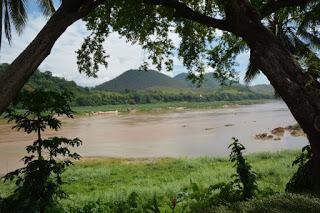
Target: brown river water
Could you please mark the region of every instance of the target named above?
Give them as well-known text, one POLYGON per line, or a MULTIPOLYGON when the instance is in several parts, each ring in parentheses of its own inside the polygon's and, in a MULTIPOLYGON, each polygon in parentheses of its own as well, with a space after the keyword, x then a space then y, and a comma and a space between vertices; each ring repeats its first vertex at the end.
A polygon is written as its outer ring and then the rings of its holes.
MULTIPOLYGON (((273 129, 280 126, 284 127, 296 123, 285 104, 281 102, 270 103, 242 106, 230 108, 203 110, 190 110, 178 112, 156 113, 128 113, 110 114, 81 117, 69 120, 64 120, 63 127, 59 132, 47 132, 44 136, 63 136, 71 138, 78 137, 83 140, 83 146, 76 150, 84 157, 92 156, 121 157, 129 158, 134 157, 186 157, 209 156, 225 156, 229 154, 228 146, 233 136, 237 138, 247 147, 247 153, 293 149, 299 149, 307 144, 307 139, 303 137, 294 137, 287 133, 279 140, 258 140, 254 138, 257 133, 269 132, 273 129)), ((21 165, 20 159, 24 154, 24 148, 33 141, 36 135, 28 135, 11 129, 12 124, 2 124, 0 128, 0 174, 5 173, 21 165)))

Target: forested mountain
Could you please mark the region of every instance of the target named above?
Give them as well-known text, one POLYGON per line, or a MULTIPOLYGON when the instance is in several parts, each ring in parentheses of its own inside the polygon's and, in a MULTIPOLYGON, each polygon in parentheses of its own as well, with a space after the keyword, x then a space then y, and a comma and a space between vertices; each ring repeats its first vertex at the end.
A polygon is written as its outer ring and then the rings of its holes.
MULTIPOLYGON (((45 89, 58 91, 61 90, 68 90, 74 93, 84 91, 89 89, 78 86, 74 81, 69 81, 63 78, 52 76, 52 74, 50 71, 40 72, 38 69, 31 77, 25 86, 25 88, 43 88, 45 89)), ((0 74, 4 72, 8 66, 8 64, 0 64, 0 74)))
POLYGON ((185 82, 178 81, 166 75, 156 71, 150 70, 145 72, 137 70, 129 70, 114 79, 97 86, 95 89, 100 90, 116 91, 135 90, 148 90, 152 89, 171 88, 187 88, 185 82))
MULTIPOLYGON (((170 88, 174 89, 197 88, 197 86, 187 79, 188 73, 182 73, 177 75, 173 78, 159 72, 151 70, 145 72, 137 70, 129 70, 114 79, 97 86, 95 89, 100 90, 116 91, 135 90, 166 89, 170 88)), ((214 78, 212 73, 206 73, 204 79, 204 81, 200 88, 203 89, 214 89, 220 86, 220 82, 214 78)))
MULTIPOLYGON (((202 84, 199 88, 189 80, 187 79, 188 73, 181 73, 172 78, 166 75, 156 71, 150 70, 146 72, 141 71, 137 70, 130 70, 125 72, 119 76, 94 88, 97 90, 118 91, 134 90, 135 91, 158 89, 188 89, 186 88, 194 89, 198 89, 209 90, 216 89, 220 87, 220 82, 214 78, 213 73, 206 73, 204 76, 204 80, 202 84)), ((233 84, 233 86, 237 86, 240 84, 233 84)))

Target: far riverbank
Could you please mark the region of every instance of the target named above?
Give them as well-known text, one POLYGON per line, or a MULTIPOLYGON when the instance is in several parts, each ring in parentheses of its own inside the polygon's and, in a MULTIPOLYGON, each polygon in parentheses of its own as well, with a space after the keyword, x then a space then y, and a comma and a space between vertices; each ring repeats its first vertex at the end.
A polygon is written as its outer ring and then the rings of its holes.
POLYGON ((234 107, 242 105, 246 105, 259 104, 271 102, 273 101, 271 100, 260 99, 262 100, 250 100, 228 101, 202 102, 164 102, 145 104, 139 104, 131 105, 127 104, 117 105, 90 106, 81 106, 73 107, 74 112, 75 110, 76 115, 81 115, 104 114, 122 112, 171 112, 187 110, 208 109, 214 109, 230 107, 234 107))

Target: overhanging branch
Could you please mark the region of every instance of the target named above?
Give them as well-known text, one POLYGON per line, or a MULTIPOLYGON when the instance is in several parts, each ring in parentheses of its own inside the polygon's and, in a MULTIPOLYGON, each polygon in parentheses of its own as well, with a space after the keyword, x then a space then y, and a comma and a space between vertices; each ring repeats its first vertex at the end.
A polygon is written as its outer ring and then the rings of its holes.
POLYGON ((206 26, 216 28, 224 31, 228 31, 230 30, 226 20, 217 19, 206 15, 200 12, 194 10, 189 7, 184 3, 181 2, 177 0, 144 0, 144 3, 149 4, 164 6, 164 7, 174 9, 175 11, 175 16, 179 18, 184 18, 193 21, 197 22, 206 26))
POLYGON ((269 0, 260 10, 261 18, 263 18, 267 16, 284 8, 289 7, 295 7, 302 6, 302 7, 311 2, 313 0, 269 0))

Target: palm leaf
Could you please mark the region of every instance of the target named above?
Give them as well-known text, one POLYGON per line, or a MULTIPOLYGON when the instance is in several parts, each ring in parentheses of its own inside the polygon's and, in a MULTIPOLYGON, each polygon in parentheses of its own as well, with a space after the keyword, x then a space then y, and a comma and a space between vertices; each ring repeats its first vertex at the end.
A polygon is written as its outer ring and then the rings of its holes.
POLYGON ((313 33, 311 33, 306 30, 300 30, 297 32, 302 38, 302 39, 306 40, 311 45, 316 48, 320 48, 320 38, 316 35, 313 33))
POLYGON ((52 0, 39 0, 37 1, 40 8, 45 16, 50 16, 55 12, 55 8, 52 0))
POLYGON ((252 61, 252 56, 250 56, 250 61, 248 65, 247 70, 245 74, 244 81, 247 85, 248 84, 255 78, 260 74, 260 71, 255 65, 252 61))
POLYGON ((0 50, 1 48, 2 35, 3 31, 3 0, 0 0, 0 50))
POLYGON ((308 55, 313 52, 310 48, 310 46, 304 42, 304 41, 294 34, 292 36, 292 42, 293 42, 295 46, 295 51, 291 53, 293 54, 301 57, 306 57, 308 55))
POLYGON ((316 25, 320 23, 320 3, 318 3, 314 5, 313 6, 309 11, 304 14, 301 21, 299 21, 299 26, 298 28, 299 30, 303 29, 307 29, 311 27, 312 26, 316 25))
MULTIPOLYGON (((26 8, 27 0, 0 0, 0 48, 1 48, 3 29, 4 31, 5 37, 6 37, 10 45, 12 41, 12 26, 14 27, 16 31, 20 34, 23 30, 26 24, 28 16, 27 13, 26 8)), ((53 0, 37 0, 39 6, 45 16, 51 16, 55 11, 53 0)))
POLYGON ((11 29, 11 25, 9 11, 8 1, 6 0, 4 0, 4 24, 5 34, 7 39, 9 43, 10 45, 11 43, 12 38, 11 29))
POLYGON ((26 3, 25 0, 11 0, 9 10, 10 8, 10 15, 11 21, 15 28, 19 34, 22 33, 23 30, 26 24, 27 18, 25 3, 26 3))

